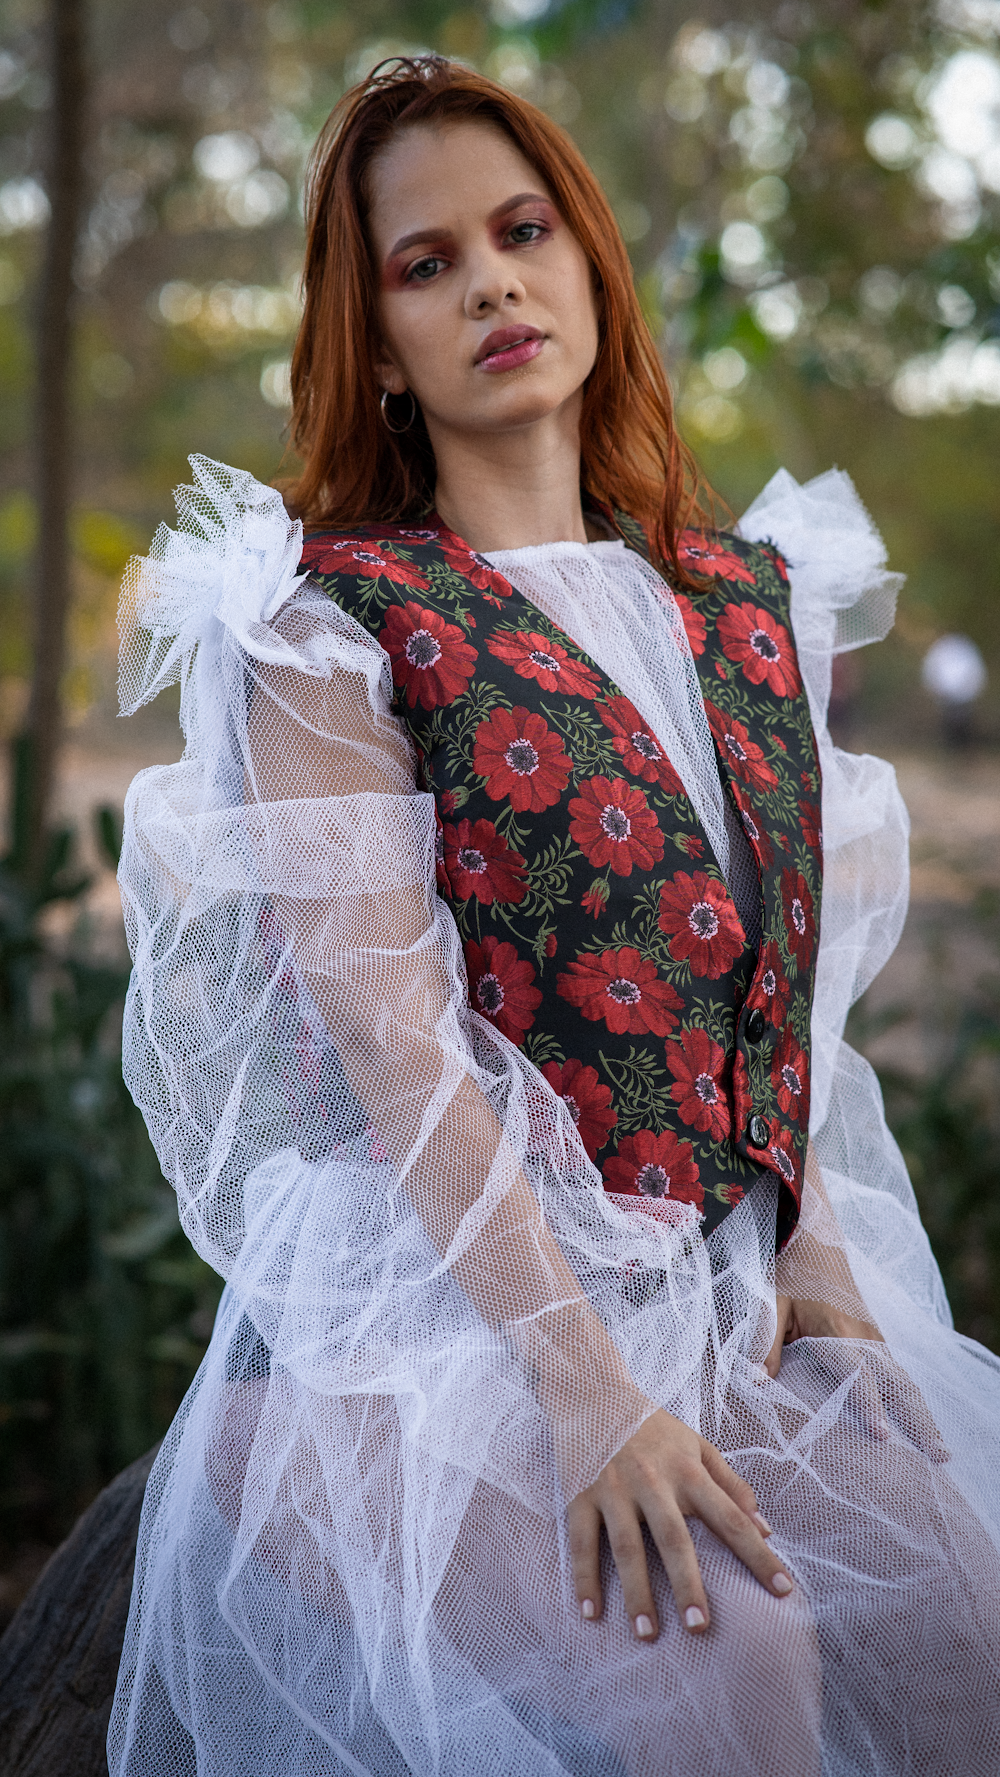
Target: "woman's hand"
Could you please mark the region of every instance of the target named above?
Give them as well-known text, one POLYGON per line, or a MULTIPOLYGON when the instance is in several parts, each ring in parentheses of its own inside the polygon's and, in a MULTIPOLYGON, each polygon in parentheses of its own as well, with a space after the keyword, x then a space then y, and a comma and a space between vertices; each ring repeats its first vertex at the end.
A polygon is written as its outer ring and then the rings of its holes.
POLYGON ((690 1632, 701 1633, 709 1626, 710 1612, 686 1518, 696 1516, 726 1544, 773 1595, 783 1596, 792 1591, 792 1579, 765 1542, 771 1529, 757 1511, 756 1496, 711 1444, 664 1410, 655 1411, 604 1467, 594 1484, 574 1498, 568 1510, 569 1541, 576 1593, 583 1618, 596 1621, 603 1609, 599 1559, 601 1523, 605 1528, 621 1581, 626 1607, 637 1638, 654 1639, 659 1629, 650 1583, 641 1525, 648 1525, 670 1581, 681 1621, 690 1632))
POLYGON ((801 1300, 787 1295, 776 1294, 777 1329, 774 1342, 765 1362, 765 1368, 772 1379, 777 1379, 783 1346, 803 1337, 857 1339, 883 1342, 881 1333, 874 1324, 851 1316, 821 1301, 801 1300))
POLYGON ((772 1379, 778 1378, 783 1347, 801 1338, 829 1341, 867 1341, 872 1348, 861 1356, 850 1346, 826 1344, 815 1353, 824 1368, 839 1383, 854 1375, 854 1406, 866 1434, 878 1442, 890 1437, 890 1418, 908 1440, 933 1462, 947 1462, 950 1453, 918 1388, 892 1358, 876 1325, 851 1316, 823 1302, 776 1295, 777 1327, 775 1339, 764 1365, 772 1379))

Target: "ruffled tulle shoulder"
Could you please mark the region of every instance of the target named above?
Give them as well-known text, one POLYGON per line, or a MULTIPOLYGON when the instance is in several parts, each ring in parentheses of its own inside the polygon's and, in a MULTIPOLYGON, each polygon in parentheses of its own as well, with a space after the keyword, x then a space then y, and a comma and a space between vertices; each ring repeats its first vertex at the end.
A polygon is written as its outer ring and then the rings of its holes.
POLYGON ((777 471, 740 520, 736 532, 747 540, 774 543, 792 573, 794 621, 799 648, 809 648, 836 654, 883 639, 893 625, 897 597, 905 577, 888 570, 885 544, 848 475, 834 468, 801 486, 785 469, 777 471))
POLYGON ((198 646, 210 638, 216 625, 229 629, 251 656, 278 661, 288 654, 268 622, 306 577, 297 573, 303 545, 302 522, 288 518, 280 494, 245 472, 197 454, 189 457, 195 483, 176 488, 177 529, 160 523, 146 558, 133 558, 124 575, 119 612, 120 644, 119 688, 121 713, 128 716, 170 684, 184 683, 198 646))

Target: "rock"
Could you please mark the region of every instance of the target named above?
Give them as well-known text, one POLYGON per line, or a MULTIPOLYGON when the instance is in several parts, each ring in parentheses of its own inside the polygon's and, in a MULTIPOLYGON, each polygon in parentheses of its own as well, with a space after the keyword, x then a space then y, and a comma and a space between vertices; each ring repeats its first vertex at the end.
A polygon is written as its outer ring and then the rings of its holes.
POLYGON ((156 1447, 123 1471, 98 1497, 77 1522, 66 1541, 55 1551, 0 1640, 0 1777, 107 1777, 105 1741, 130 1601, 137 1533, 145 1486, 156 1452, 156 1447))

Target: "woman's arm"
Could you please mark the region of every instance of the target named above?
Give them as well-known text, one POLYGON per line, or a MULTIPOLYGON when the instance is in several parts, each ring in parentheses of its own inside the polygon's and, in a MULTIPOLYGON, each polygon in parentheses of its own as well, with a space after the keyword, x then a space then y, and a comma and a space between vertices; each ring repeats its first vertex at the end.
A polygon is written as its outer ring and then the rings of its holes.
POLYGON ((802 1221, 791 1242, 778 1257, 776 1268, 776 1333, 764 1367, 777 1380, 784 1347, 802 1338, 870 1342, 872 1347, 859 1371, 856 1353, 846 1345, 842 1353, 828 1346, 823 1361, 840 1377, 857 1370, 859 1416, 870 1436, 882 1441, 890 1436, 890 1418, 933 1461, 947 1461, 949 1452, 918 1389, 892 1359, 860 1293, 852 1273, 837 1220, 826 1192, 819 1162, 811 1143, 807 1147, 802 1221))
MULTIPOLYGON (((570 1511, 570 1538, 581 1610, 596 1617, 602 1608, 598 1566, 600 1524, 607 1528, 636 1634, 653 1635, 657 1627, 642 1539, 642 1521, 651 1527, 688 1629, 704 1628, 710 1615, 684 1515, 698 1515, 778 1594, 792 1585, 764 1540, 753 1493, 712 1446, 644 1396, 555 1238, 508 1135, 458 1014, 459 983, 447 962, 455 937, 451 916, 426 880, 415 884, 401 869, 399 886, 384 882, 322 902, 289 894, 275 896, 276 911, 299 971, 330 1034, 351 1089, 364 1107, 436 1250, 486 1324, 503 1333, 520 1354, 551 1427, 554 1449, 570 1511), (606 1463, 592 1485, 584 1486, 603 1457, 606 1463)), ((246 799, 273 809, 302 798, 351 804, 365 849, 364 821, 396 825, 401 847, 416 794, 407 737, 362 672, 344 670, 313 676, 282 666, 256 667, 249 711, 246 799)), ((286 608, 278 627, 305 654, 314 628, 322 628, 322 610, 305 602, 286 608)))

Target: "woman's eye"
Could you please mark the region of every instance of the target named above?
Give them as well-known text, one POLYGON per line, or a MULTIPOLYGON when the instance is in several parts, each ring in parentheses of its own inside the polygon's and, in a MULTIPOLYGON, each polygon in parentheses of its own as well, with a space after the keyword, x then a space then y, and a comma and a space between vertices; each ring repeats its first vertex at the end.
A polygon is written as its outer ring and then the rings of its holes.
POLYGON ((509 232, 509 238, 516 244, 529 244, 546 232, 544 223, 526 221, 513 225, 509 232))
POLYGON ((428 256, 414 263, 407 274, 407 280, 428 281, 435 276, 440 268, 446 264, 445 260, 438 256, 428 256))

